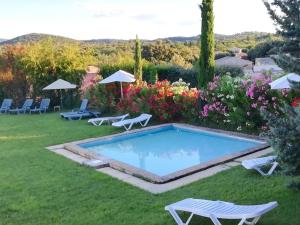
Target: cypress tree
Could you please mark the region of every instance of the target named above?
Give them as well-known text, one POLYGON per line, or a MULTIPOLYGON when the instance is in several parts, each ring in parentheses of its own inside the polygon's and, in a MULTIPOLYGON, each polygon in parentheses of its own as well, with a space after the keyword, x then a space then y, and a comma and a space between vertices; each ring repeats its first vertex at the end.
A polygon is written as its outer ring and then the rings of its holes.
POLYGON ((134 58, 135 60, 134 73, 135 76, 138 84, 139 83, 142 81, 142 65, 141 48, 141 44, 140 40, 139 40, 137 35, 136 34, 135 47, 135 53, 134 58))
POLYGON ((274 21, 277 26, 277 32, 284 37, 284 46, 280 50, 280 55, 277 61, 281 66, 291 71, 300 73, 300 0, 274 0, 270 1, 264 0, 263 1, 266 7, 272 20, 274 21))
POLYGON ((215 46, 214 39, 214 23, 213 4, 213 0, 203 0, 201 5, 200 5, 202 21, 201 31, 200 50, 201 48, 199 63, 198 86, 199 88, 207 86, 208 82, 212 81, 214 76, 215 59, 214 58, 214 44, 215 46))

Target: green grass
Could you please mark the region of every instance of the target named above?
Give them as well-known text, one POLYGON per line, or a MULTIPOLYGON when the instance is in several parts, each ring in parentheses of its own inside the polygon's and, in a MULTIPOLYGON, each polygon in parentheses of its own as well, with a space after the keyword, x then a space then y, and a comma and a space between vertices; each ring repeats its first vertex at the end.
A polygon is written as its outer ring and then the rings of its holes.
MULTIPOLYGON (((164 211, 164 205, 189 197, 231 201, 243 204, 256 204, 277 200, 280 206, 263 217, 260 224, 269 225, 295 225, 300 224, 300 193, 286 188, 285 184, 288 178, 277 175, 267 178, 250 171, 237 167, 181 188, 159 195, 154 195, 117 180, 109 176, 97 172, 92 169, 81 166, 72 161, 48 151, 44 147, 70 141, 110 134, 120 131, 108 126, 98 127, 89 126, 86 121, 76 121, 72 122, 60 120, 57 114, 48 114, 50 115, 0 116, 0 224, 11 225, 23 225, 32 224, 37 225, 48 224, 75 225, 90 225, 94 224, 109 225, 175 225, 169 214, 164 211)), ((197 218, 190 223, 206 225, 212 224, 208 219, 197 218)), ((238 224, 235 220, 224 224, 238 224)))

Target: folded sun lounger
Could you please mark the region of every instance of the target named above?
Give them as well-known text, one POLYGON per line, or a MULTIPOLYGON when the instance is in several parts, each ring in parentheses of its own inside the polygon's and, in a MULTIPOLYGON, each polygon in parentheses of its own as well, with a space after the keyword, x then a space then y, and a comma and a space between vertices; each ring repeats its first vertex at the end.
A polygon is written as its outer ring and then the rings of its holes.
POLYGON ((88 99, 83 99, 81 102, 80 108, 78 109, 74 109, 70 112, 66 112, 60 113, 61 117, 63 117, 74 114, 79 113, 83 113, 87 111, 88 99))
POLYGON ((127 131, 131 129, 133 125, 138 123, 142 126, 144 127, 147 126, 148 123, 152 116, 153 115, 147 114, 141 114, 141 115, 135 118, 129 119, 125 119, 121 121, 112 123, 112 126, 118 127, 122 127, 123 126, 127 131))
POLYGON ((47 99, 43 99, 41 100, 39 108, 36 107, 36 108, 30 110, 30 114, 36 112, 41 113, 39 114, 43 113, 47 113, 46 112, 49 107, 50 103, 50 99, 48 97, 47 99))
POLYGON ((98 117, 100 114, 100 112, 94 111, 89 111, 87 108, 88 103, 88 99, 83 99, 81 103, 81 105, 79 109, 74 109, 70 112, 66 112, 60 113, 60 116, 65 119, 72 120, 80 120, 83 118, 98 117))
POLYGON ((110 122, 115 122, 124 120, 125 118, 129 116, 129 114, 125 114, 125 115, 118 116, 106 117, 102 117, 90 119, 89 118, 88 123, 94 124, 92 125, 96 126, 100 126, 104 123, 102 122, 108 122, 106 123, 110 124, 110 122))
POLYGON ((278 165, 278 162, 274 161, 276 160, 276 157, 274 156, 268 156, 270 157, 265 157, 253 159, 247 160, 242 161, 242 166, 246 168, 247 169, 253 169, 257 170, 260 174, 264 176, 268 176, 271 175, 278 165), (271 166, 271 167, 267 173, 266 171, 266 173, 262 171, 262 167, 266 167, 264 166, 271 166))
POLYGON ((33 102, 33 99, 26 99, 22 107, 21 108, 17 108, 9 110, 9 113, 14 113, 18 114, 23 113, 25 114, 28 110, 29 111, 32 106, 33 102))
POLYGON ((80 112, 73 112, 73 113, 71 112, 60 116, 62 117, 62 118, 70 120, 80 120, 84 118, 98 117, 101 113, 100 112, 92 111, 84 111, 80 112))
POLYGON ((11 107, 12 103, 12 99, 4 99, 0 108, 0 114, 3 113, 7 113, 8 111, 11 107))
POLYGON ((247 224, 248 225, 255 225, 258 221, 262 215, 268 212, 279 205, 277 202, 271 202, 266 204, 258 205, 236 205, 232 203, 220 201, 214 201, 197 199, 189 198, 175 203, 167 206, 165 208, 172 216, 178 225, 188 225, 192 219, 193 215, 203 216, 211 219, 214 225, 221 225, 220 219, 234 219, 240 220, 239 225, 247 224), (183 222, 176 211, 181 211, 190 213, 190 215, 186 222, 183 222))

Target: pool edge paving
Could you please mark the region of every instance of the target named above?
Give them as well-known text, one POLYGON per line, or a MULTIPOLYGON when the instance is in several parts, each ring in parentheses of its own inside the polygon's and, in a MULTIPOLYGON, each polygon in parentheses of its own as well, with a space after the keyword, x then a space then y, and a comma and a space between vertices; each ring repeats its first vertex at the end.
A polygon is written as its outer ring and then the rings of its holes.
POLYGON ((145 131, 162 127, 170 126, 187 127, 190 129, 200 129, 209 132, 219 133, 232 136, 239 138, 243 138, 255 140, 259 142, 264 140, 255 136, 233 132, 222 131, 213 129, 184 124, 174 123, 170 123, 168 124, 158 125, 117 134, 115 134, 98 138, 93 138, 47 147, 48 150, 64 156, 81 164, 86 164, 86 160, 95 159, 100 161, 99 167, 95 167, 96 170, 138 187, 155 194, 171 190, 207 177, 228 169, 234 166, 240 165, 239 160, 258 157, 272 152, 272 150, 267 144, 261 144, 257 147, 248 149, 240 152, 231 154, 216 160, 207 163, 201 164, 164 176, 159 176, 150 172, 134 167, 122 162, 97 155, 91 152, 87 152, 78 145, 83 144, 93 141, 104 140, 108 140, 119 135, 137 133, 141 131, 145 131))
MULTIPOLYGON (((167 183, 160 184, 156 184, 134 176, 109 167, 97 169, 94 168, 95 171, 108 175, 126 183, 130 184, 145 191, 149 192, 153 194, 158 194, 173 190, 184 186, 200 180, 214 175, 218 173, 232 168, 233 167, 241 165, 241 161, 248 159, 251 159, 263 156, 272 153, 273 151, 271 147, 268 148, 233 160, 234 161, 227 162, 223 164, 217 165, 202 171, 194 173, 167 183)), ((81 165, 89 158, 76 154, 65 149, 60 145, 56 146, 52 146, 45 148, 50 151, 63 156, 81 165)))

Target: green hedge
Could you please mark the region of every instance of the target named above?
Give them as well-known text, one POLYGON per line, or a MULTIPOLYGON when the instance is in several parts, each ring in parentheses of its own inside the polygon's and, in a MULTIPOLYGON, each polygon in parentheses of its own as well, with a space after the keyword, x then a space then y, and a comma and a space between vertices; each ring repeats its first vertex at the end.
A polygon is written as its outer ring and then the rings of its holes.
MULTIPOLYGON (((185 69, 177 66, 167 65, 155 65, 149 64, 143 66, 143 80, 150 82, 150 78, 152 73, 153 73, 153 69, 157 71, 158 79, 160 80, 164 80, 166 79, 172 82, 178 81, 180 77, 181 78, 186 82, 190 83, 192 87, 196 87, 196 74, 197 74, 196 70, 192 69, 185 69)), ((117 71, 121 69, 131 73, 133 73, 134 69, 134 65, 132 64, 128 64, 124 65, 105 65, 100 68, 102 77, 105 78, 117 71)))

